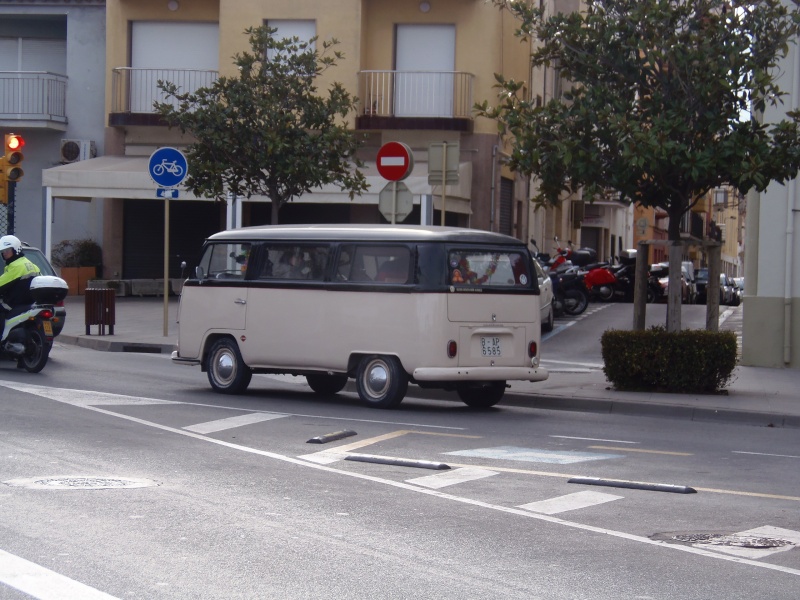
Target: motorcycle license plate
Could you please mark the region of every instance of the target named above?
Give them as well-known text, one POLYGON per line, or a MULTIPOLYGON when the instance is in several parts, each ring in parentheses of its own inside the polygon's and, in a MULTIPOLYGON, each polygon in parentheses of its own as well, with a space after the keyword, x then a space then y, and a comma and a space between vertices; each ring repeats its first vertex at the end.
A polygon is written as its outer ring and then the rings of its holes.
POLYGON ((46 336, 53 336, 52 322, 48 321, 43 321, 43 328, 46 336))
POLYGON ((481 345, 481 351, 483 356, 492 357, 501 357, 501 343, 499 337, 480 337, 481 345))

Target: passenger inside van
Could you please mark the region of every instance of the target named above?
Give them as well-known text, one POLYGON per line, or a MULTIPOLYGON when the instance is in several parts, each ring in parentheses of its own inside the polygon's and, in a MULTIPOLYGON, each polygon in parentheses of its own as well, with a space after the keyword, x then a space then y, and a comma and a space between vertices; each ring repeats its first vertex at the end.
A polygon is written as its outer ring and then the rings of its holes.
POLYGON ((381 266, 375 280, 379 282, 392 283, 407 283, 408 277, 408 260, 406 256, 403 258, 395 258, 385 261, 381 266))
POLYGON ((275 277, 293 279, 307 279, 308 273, 302 252, 298 246, 284 251, 278 263, 274 268, 273 273, 275 277))

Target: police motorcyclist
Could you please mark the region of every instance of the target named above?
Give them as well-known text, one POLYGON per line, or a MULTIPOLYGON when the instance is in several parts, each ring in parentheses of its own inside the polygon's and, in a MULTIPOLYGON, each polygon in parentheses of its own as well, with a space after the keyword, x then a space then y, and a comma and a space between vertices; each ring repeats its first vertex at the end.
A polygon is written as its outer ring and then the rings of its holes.
MULTIPOLYGON (((32 278, 40 274, 39 268, 25 257, 22 252, 22 245, 19 239, 11 234, 0 237, 0 254, 5 262, 5 267, 0 279, 0 335, 4 331, 6 316, 13 307, 19 305, 31 304, 33 300, 30 293, 30 285, 32 278)), ((10 343, 5 345, 5 349, 14 354, 23 354, 24 346, 18 343, 10 343)))

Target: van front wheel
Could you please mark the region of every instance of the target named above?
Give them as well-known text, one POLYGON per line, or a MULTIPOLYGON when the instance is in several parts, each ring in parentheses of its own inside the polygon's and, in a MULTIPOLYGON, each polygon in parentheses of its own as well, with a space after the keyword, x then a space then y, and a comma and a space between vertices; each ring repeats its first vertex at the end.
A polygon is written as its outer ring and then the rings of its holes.
POLYGON ((502 398, 505 392, 506 381, 491 381, 487 382, 461 383, 457 387, 457 392, 461 400, 469 407, 482 409, 489 408, 497 404, 502 398))
POLYGON ((356 378, 356 386, 360 399, 368 405, 377 408, 393 408, 400 404, 406 394, 408 383, 408 377, 398 358, 391 356, 382 356, 374 355, 365 357, 359 363, 356 378))
POLYGON ((252 372, 243 361, 237 345, 231 338, 223 338, 214 342, 206 358, 206 369, 209 382, 214 392, 229 394, 238 394, 244 392, 250 383, 252 376, 252 372))

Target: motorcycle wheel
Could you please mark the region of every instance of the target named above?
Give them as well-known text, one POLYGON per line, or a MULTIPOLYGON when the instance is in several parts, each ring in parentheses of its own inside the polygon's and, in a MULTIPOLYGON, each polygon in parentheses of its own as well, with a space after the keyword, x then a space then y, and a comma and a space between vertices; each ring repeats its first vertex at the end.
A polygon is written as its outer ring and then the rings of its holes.
POLYGON ((657 300, 657 295, 655 291, 651 288, 648 287, 647 291, 646 300, 647 303, 655 303, 657 300))
POLYGON ((48 361, 50 348, 47 342, 46 337, 39 327, 28 329, 28 339, 25 345, 26 347, 25 353, 18 360, 18 366, 32 373, 37 373, 41 371, 48 361))
POLYGON ((601 286, 595 286, 595 292, 597 296, 601 301, 606 302, 611 301, 614 297, 614 288, 609 285, 605 285, 601 286))
POLYGON ((581 290, 575 289, 569 289, 564 294, 564 312, 569 315, 574 316, 579 315, 585 311, 588 305, 588 297, 586 293, 581 290))

